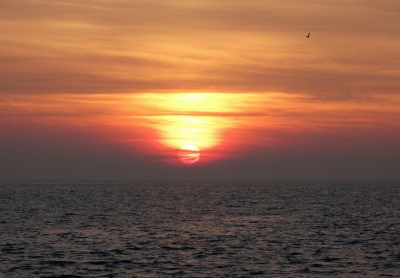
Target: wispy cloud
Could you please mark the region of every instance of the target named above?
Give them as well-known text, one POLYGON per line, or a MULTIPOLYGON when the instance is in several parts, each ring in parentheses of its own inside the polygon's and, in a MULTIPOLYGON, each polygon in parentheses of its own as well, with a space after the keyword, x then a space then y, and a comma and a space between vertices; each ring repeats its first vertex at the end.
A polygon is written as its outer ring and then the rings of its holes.
POLYGON ((0 70, 1 94, 54 93, 97 93, 159 91, 190 91, 203 90, 223 92, 280 91, 296 94, 308 94, 321 99, 344 99, 379 93, 398 93, 400 85, 398 67, 400 54, 399 7, 391 1, 302 1, 200 1, 84 1, 21 1, 2 1, 0 28, 2 33, 0 48, 0 58, 2 65, 0 70), (304 38, 311 31, 311 39, 304 38))

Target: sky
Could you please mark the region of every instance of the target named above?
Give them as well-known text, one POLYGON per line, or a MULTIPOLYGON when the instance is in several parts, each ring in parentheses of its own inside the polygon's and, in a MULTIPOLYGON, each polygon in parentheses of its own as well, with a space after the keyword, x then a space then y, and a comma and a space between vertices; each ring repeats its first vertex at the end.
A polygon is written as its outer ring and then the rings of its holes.
POLYGON ((185 0, 85 0, 0 0, 0 180, 333 180, 400 181, 400 2, 391 0, 251 0, 247 1, 185 0), (183 145, 197 146, 200 155, 193 164, 183 164, 178 155, 183 145))

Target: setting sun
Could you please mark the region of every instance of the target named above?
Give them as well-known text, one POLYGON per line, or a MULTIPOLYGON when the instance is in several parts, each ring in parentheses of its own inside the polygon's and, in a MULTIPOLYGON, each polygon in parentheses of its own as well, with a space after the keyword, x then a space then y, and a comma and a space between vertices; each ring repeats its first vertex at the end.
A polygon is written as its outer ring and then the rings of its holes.
POLYGON ((162 2, 137 0, 90 1, 82 6, 78 0, 38 0, 20 1, 0 1, 0 61, 0 179, 152 179, 169 179, 182 178, 182 163, 197 163, 198 167, 185 167, 186 179, 302 179, 379 179, 400 180, 400 71, 400 20, 397 1, 343 1, 302 1, 294 6, 288 1, 218 1, 166 1, 162 2), (197 146, 185 150, 186 145, 197 146))
POLYGON ((108 277, 117 274, 122 277, 270 277, 323 276, 330 272, 342 277, 396 276, 400 267, 398 243, 400 193, 400 0, 325 1, 263 0, 246 1, 184 0, 153 1, 143 0, 0 0, 0 205, 1 241, 8 243, 2 248, 0 272, 13 277, 36 277, 39 273, 48 277, 108 277))
POLYGON ((196 146, 189 144, 181 147, 178 154, 179 159, 185 164, 192 164, 196 163, 199 159, 200 157, 200 153, 199 149, 196 146))

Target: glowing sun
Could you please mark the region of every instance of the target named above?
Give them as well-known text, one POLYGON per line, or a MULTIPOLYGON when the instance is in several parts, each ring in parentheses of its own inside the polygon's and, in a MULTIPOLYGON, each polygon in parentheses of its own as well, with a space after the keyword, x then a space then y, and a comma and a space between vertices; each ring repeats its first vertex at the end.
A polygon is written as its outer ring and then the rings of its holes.
POLYGON ((199 159, 200 157, 200 153, 199 149, 195 146, 190 144, 182 146, 179 151, 178 156, 180 160, 181 161, 186 164, 192 164, 196 163, 199 159))

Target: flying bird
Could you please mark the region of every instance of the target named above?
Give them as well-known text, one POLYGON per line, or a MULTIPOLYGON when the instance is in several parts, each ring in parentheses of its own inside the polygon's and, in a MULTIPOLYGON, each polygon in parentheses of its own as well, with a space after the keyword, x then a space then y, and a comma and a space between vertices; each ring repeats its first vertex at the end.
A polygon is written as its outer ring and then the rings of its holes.
POLYGON ((309 34, 305 37, 310 38, 310 33, 307 33, 309 34))

